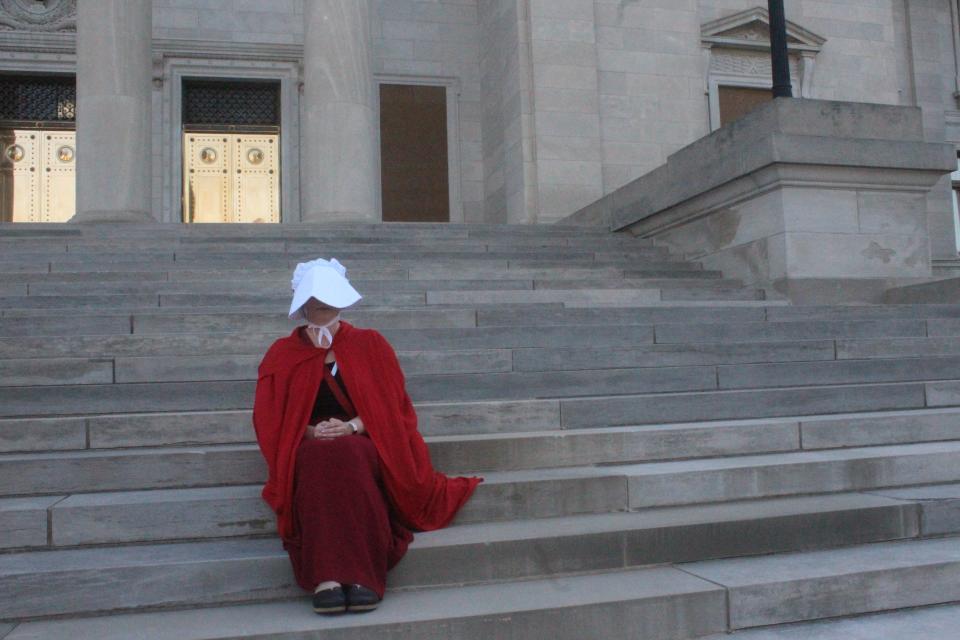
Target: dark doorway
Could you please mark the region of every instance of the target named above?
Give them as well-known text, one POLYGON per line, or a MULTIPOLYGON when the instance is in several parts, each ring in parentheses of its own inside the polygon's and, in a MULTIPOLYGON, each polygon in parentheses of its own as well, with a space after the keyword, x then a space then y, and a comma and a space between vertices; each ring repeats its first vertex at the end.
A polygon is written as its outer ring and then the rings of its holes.
POLYGON ((446 88, 434 86, 382 84, 380 88, 380 120, 383 221, 426 222, 448 222, 450 218, 447 134, 446 88))

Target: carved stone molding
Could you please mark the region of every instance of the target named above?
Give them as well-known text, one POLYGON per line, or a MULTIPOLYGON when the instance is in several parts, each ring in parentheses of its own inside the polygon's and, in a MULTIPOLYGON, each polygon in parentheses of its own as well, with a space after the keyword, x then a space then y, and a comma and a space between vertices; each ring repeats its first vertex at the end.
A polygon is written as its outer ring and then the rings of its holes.
POLYGON ((41 31, 45 32, 68 31, 76 31, 76 0, 0 0, 0 31, 41 31))

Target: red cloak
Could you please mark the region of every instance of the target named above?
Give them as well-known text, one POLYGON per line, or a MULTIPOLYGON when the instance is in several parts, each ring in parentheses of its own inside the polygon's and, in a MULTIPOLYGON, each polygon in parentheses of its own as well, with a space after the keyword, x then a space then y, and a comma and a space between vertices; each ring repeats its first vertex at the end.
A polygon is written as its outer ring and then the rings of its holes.
MULTIPOLYGON (((342 320, 330 348, 335 351, 343 382, 378 453, 388 496, 403 522, 415 530, 433 530, 446 526, 472 494, 482 478, 448 477, 433 468, 427 447, 417 428, 417 417, 405 387, 404 377, 393 349, 381 334, 372 329, 359 329, 342 320)), ((277 340, 268 350, 259 367, 253 414, 253 420, 259 445, 267 462, 269 474, 261 495, 277 515, 278 532, 285 541, 296 540, 291 508, 292 502, 295 453, 304 433, 322 380, 327 349, 315 347, 297 327, 290 336, 277 340)))

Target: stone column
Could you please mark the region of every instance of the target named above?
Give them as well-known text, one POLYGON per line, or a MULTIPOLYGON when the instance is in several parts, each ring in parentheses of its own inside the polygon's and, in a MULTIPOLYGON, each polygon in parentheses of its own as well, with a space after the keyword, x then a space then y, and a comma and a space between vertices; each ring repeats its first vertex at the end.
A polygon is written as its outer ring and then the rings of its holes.
POLYGON ((151 222, 151 80, 152 0, 96 0, 77 2, 77 212, 72 222, 130 221, 135 222, 151 222))
POLYGON ((379 200, 380 181, 375 113, 375 88, 371 67, 370 0, 312 0, 304 3, 305 21, 303 131, 301 166, 302 219, 306 222, 347 221, 380 221, 379 200))

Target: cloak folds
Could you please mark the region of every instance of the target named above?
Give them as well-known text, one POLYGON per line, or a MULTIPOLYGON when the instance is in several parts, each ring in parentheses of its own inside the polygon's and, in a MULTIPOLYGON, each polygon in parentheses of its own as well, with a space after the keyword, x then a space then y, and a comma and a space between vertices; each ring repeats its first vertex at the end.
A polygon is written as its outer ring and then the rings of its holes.
MULTIPOLYGON (((342 379, 380 459, 384 482, 389 498, 403 522, 415 530, 432 530, 446 527, 483 479, 462 477, 450 478, 433 469, 426 444, 417 429, 417 417, 405 388, 404 377, 393 349, 382 335, 373 330, 359 329, 342 320, 331 347, 336 353, 342 379)), ((298 538, 292 515, 293 478, 296 452, 308 424, 313 404, 323 378, 326 349, 315 347, 297 327, 290 336, 277 340, 268 350, 259 367, 253 414, 253 420, 259 445, 268 465, 268 479, 261 494, 277 515, 279 535, 287 542, 298 538)))

